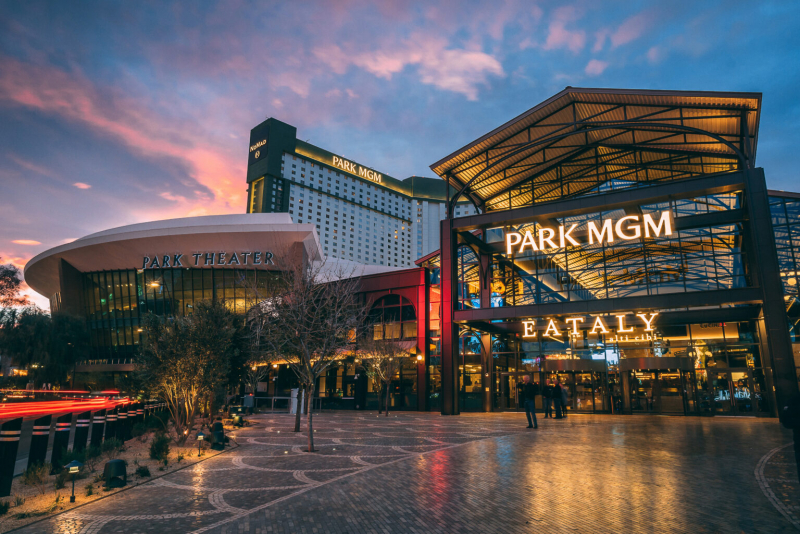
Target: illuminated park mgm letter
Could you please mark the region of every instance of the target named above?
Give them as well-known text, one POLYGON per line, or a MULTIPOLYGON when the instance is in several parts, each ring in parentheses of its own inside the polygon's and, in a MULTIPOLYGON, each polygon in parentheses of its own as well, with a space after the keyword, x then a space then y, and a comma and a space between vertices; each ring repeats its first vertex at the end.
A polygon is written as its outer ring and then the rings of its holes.
MULTIPOLYGON (((657 224, 651 214, 644 214, 639 224, 640 217, 636 215, 625 216, 614 222, 610 219, 605 220, 599 229, 595 221, 588 221, 588 230, 589 244, 602 243, 613 243, 616 237, 622 240, 633 240, 641 238, 644 231, 644 237, 671 236, 673 232, 669 210, 661 213, 657 224)), ((528 246, 533 251, 542 251, 582 245, 571 235, 578 225, 573 223, 567 230, 564 225, 559 226, 557 231, 551 228, 543 227, 538 227, 538 240, 534 238, 533 233, 527 229, 524 233, 514 232, 507 232, 506 237, 506 253, 510 255, 516 249, 516 253, 523 253, 528 246)))

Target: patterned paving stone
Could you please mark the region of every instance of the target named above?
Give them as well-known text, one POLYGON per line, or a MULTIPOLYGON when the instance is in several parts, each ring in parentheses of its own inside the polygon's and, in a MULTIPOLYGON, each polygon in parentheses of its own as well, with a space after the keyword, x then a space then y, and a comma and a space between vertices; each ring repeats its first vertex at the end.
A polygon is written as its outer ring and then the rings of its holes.
POLYGON ((572 415, 564 421, 541 421, 539 430, 525 430, 524 414, 468 414, 448 418, 435 414, 401 413, 388 418, 356 412, 327 412, 315 418, 317 453, 305 453, 307 436, 292 433, 293 419, 287 415, 252 416, 253 426, 234 432, 239 448, 137 488, 22 529, 24 533, 42 532, 96 534, 117 533, 344 533, 563 532, 733 532, 776 533, 800 531, 800 493, 790 435, 773 420, 755 419, 572 415))

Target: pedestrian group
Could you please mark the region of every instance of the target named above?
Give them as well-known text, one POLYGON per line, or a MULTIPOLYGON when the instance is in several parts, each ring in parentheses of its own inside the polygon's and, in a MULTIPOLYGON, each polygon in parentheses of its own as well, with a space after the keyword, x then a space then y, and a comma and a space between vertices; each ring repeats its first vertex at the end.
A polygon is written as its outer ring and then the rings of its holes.
POLYGON ((536 396, 541 395, 543 399, 544 414, 544 418, 549 418, 562 419, 567 417, 568 391, 566 387, 561 385, 558 379, 552 381, 548 378, 544 387, 540 387, 538 383, 532 382, 530 375, 524 375, 522 383, 518 386, 520 390, 520 398, 524 406, 528 423, 527 428, 538 428, 538 422, 536 416, 535 407, 536 396))

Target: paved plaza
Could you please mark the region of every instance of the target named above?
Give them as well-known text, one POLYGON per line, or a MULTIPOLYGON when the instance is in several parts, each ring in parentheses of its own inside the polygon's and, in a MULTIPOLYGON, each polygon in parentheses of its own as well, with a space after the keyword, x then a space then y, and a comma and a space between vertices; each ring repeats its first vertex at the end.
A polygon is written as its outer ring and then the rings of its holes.
POLYGON ((306 437, 292 432, 293 418, 287 415, 260 415, 249 418, 255 425, 233 433, 239 446, 219 456, 100 501, 26 527, 19 532, 94 533, 291 533, 570 532, 749 532, 777 533, 800 531, 800 494, 789 435, 774 420, 756 419, 572 415, 565 420, 540 420, 539 430, 526 430, 522 414, 467 414, 449 417, 423 413, 396 413, 387 418, 361 412, 327 412, 315 417, 317 454, 304 453, 306 437))

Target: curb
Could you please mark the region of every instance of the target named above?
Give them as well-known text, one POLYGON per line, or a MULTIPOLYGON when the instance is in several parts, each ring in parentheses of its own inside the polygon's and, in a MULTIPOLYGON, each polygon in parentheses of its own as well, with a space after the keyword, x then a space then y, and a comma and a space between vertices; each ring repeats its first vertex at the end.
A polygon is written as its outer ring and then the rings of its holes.
POLYGON ((215 455, 184 466, 167 473, 150 478, 146 482, 133 485, 129 485, 117 492, 101 497, 90 502, 83 503, 69 509, 58 512, 51 515, 47 515, 29 523, 22 525, 11 530, 6 531, 6 534, 18 531, 41 522, 52 519, 60 515, 72 512, 83 507, 93 504, 107 498, 113 497, 123 493, 129 490, 134 489, 150 482, 172 474, 185 469, 199 464, 203 462, 222 455, 234 450, 240 446, 232 437, 230 441, 236 445, 215 455))

